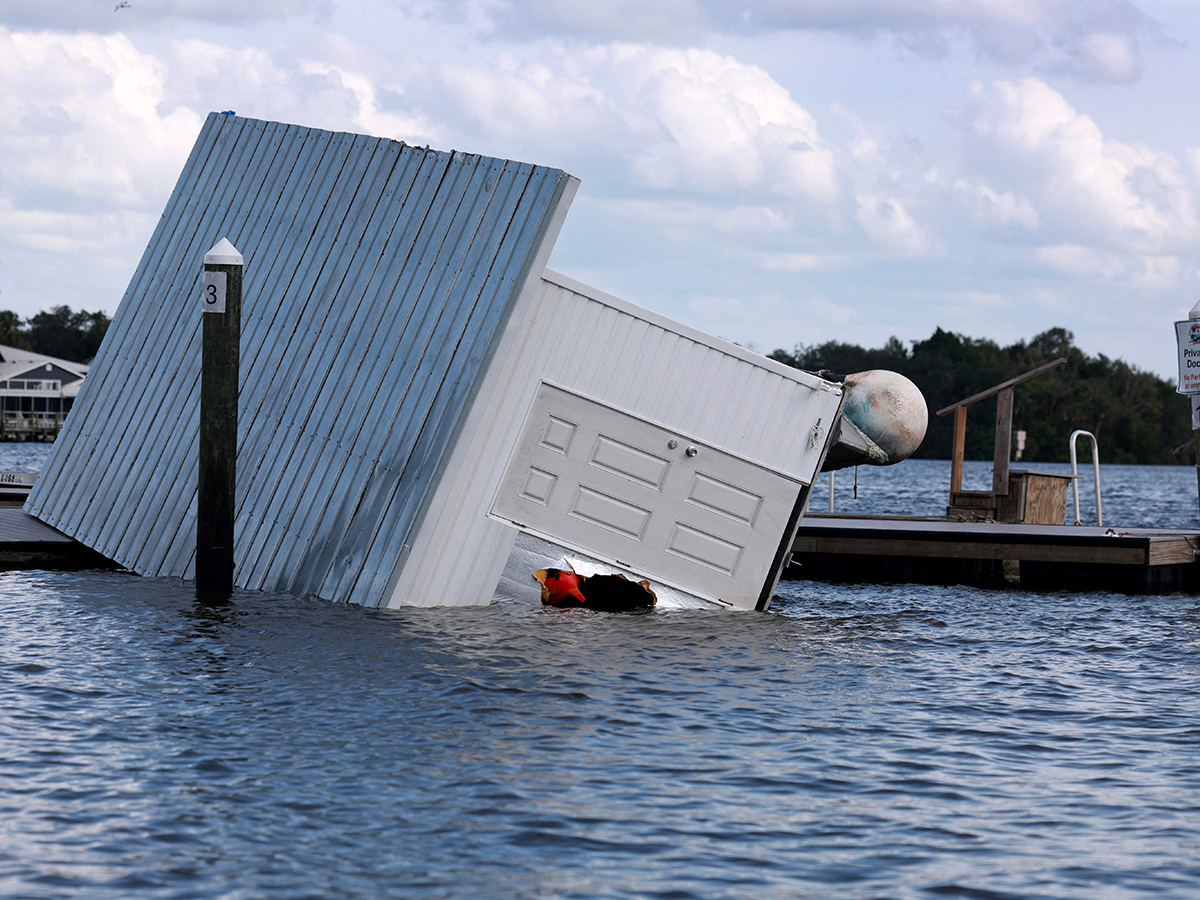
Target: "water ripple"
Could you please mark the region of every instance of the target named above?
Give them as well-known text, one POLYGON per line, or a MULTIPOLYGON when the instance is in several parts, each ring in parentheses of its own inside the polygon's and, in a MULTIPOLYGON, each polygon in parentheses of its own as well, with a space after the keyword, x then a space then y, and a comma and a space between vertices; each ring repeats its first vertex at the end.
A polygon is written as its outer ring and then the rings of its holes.
POLYGON ((367 611, 283 596, 241 593, 225 608, 200 606, 181 583, 108 573, 0 574, 0 887, 13 898, 108 897, 698 897, 1191 897, 1200 874, 1200 655, 1200 618, 1194 598, 787 583, 774 613, 760 615, 678 610, 628 618, 504 605, 466 610, 367 611))

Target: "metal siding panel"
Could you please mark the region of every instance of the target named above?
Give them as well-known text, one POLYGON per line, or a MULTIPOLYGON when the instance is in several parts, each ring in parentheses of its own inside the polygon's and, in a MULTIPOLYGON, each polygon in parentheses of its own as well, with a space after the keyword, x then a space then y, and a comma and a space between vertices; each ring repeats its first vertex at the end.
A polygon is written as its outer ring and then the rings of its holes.
MULTIPOLYGON (((460 373, 458 378, 438 381, 431 403, 432 412, 421 429, 429 437, 414 449, 417 474, 393 493, 370 545, 401 548, 408 533, 399 534, 397 525, 417 522, 431 487, 461 425, 469 398, 473 396, 479 385, 483 365, 489 358, 499 333, 529 273, 529 266, 540 245, 551 197, 562 190, 556 173, 539 172, 526 165, 506 164, 505 169, 514 169, 511 190, 517 208, 476 233, 484 243, 484 258, 492 260, 503 276, 492 282, 482 270, 464 287, 471 305, 463 304, 463 325, 451 330, 462 335, 449 360, 449 369, 460 373)), ((367 585, 354 588, 358 595, 378 597, 394 582, 394 572, 381 566, 364 566, 357 570, 356 582, 367 579, 367 585)), ((356 571, 347 566, 347 577, 356 571)), ((502 209, 509 205, 506 197, 502 209)))
MULTIPOLYGON (((117 468, 134 481, 145 469, 155 467, 169 447, 151 439, 157 434, 178 432, 178 421, 186 416, 187 405, 179 399, 180 392, 167 390, 186 381, 190 353, 170 353, 166 344, 181 337, 186 345, 194 339, 194 330, 188 321, 189 300, 199 269, 199 256, 189 279, 180 265, 169 261, 160 270, 167 274, 154 285, 136 308, 141 313, 132 325, 138 337, 152 349, 141 358, 152 374, 146 383, 146 392, 126 391, 119 396, 124 401, 109 410, 109 424, 123 429, 123 439, 116 454, 102 462, 105 468, 117 468)), ((83 523, 85 539, 105 532, 111 546, 119 546, 131 522, 136 522, 146 496, 139 494, 132 505, 120 482, 85 470, 81 480, 102 486, 83 523)), ((198 190, 224 193, 212 170, 212 157, 206 166, 207 177, 198 190)), ((229 150, 228 164, 240 166, 247 157, 235 153, 236 147, 222 134, 223 148, 229 150)), ((203 244, 205 235, 199 229, 185 235, 188 246, 203 244)), ((253 153, 260 133, 241 143, 244 154, 253 153)), ((140 548, 129 544, 125 563, 134 563, 140 548)), ((216 160, 224 167, 225 159, 216 160)))
POLYGON ((199 312, 188 303, 162 303, 192 294, 204 250, 218 237, 228 235, 247 257, 244 310, 238 525, 238 549, 252 564, 237 573, 294 587, 300 575, 359 587, 355 599, 371 602, 361 589, 391 578, 406 531, 404 520, 380 523, 391 502, 363 517, 380 472, 392 481, 390 495, 414 513, 430 489, 517 294, 524 284, 546 223, 562 201, 561 172, 473 156, 412 150, 384 140, 216 116, 207 121, 97 361, 110 360, 89 381, 63 436, 60 484, 48 481, 32 500, 46 517, 87 525, 91 540, 144 571, 162 563, 175 574, 193 564, 199 312), (354 422, 319 414, 337 397, 352 402, 354 422), (97 504, 75 494, 81 470, 95 476, 97 504), (367 579, 336 571, 346 564, 372 567, 367 579), (349 531, 329 532, 340 509, 349 531))
POLYGON ((395 381, 402 384, 400 402, 387 391, 376 391, 365 421, 387 423, 367 436, 369 466, 351 505, 343 502, 339 515, 322 540, 323 551, 313 568, 312 581, 294 587, 328 596, 343 596, 352 585, 340 583, 346 568, 361 569, 369 549, 369 538, 378 524, 385 499, 406 472, 421 432, 411 426, 425 415, 429 400, 425 396, 429 381, 448 377, 436 349, 452 339, 453 309, 447 317, 448 259, 470 248, 462 242, 472 208, 461 205, 479 171, 476 158, 456 155, 447 174, 453 185, 452 203, 427 231, 427 239, 435 248, 419 259, 418 290, 414 300, 418 316, 406 322, 404 342, 393 357, 391 367, 397 374, 395 381), (330 572, 334 573, 337 585, 326 581, 330 572))
MULTIPOLYGON (((680 335, 661 329, 661 335, 658 347, 659 353, 647 376, 647 380, 655 389, 645 396, 643 403, 639 408, 647 410, 647 416, 657 421, 663 421, 668 417, 673 395, 669 387, 673 373, 678 364, 678 352, 684 341, 680 335)), ((593 304, 603 309, 601 304, 593 304)))
MULTIPOLYGON (((280 515, 273 494, 266 494, 263 499, 264 508, 270 510, 275 522, 275 527, 271 529, 267 539, 260 543, 260 555, 263 561, 256 576, 272 586, 280 586, 282 579, 280 572, 281 560, 276 559, 276 552, 290 524, 290 515, 280 515)), ((377 317, 369 317, 358 321, 359 330, 356 334, 347 336, 347 349, 353 352, 354 344, 361 340, 362 334, 377 330, 377 317)), ((361 367, 355 374, 355 384, 374 375, 368 367, 361 367)), ((429 211, 423 205, 413 211, 424 221, 429 211)), ((398 248, 407 262, 410 247, 405 245, 398 248)), ((390 349, 385 345, 382 352, 394 354, 395 349, 390 349)), ((444 170, 439 168, 436 173, 439 183, 444 170)), ((330 375, 327 367, 322 376, 327 379, 330 375)), ((437 192, 430 195, 431 202, 437 199, 437 192)), ((385 302, 389 297, 384 295, 377 299, 385 302)), ((351 450, 345 449, 342 456, 348 456, 351 450)), ((287 421, 294 421, 293 416, 286 416, 287 421)))
MULTIPOLYGON (((494 282, 482 280, 483 272, 477 273, 478 287, 469 288, 472 295, 493 284, 494 299, 483 298, 475 303, 473 312, 484 320, 484 327, 466 327, 460 346, 454 352, 466 362, 455 366, 465 374, 457 382, 440 384, 438 393, 447 397, 438 405, 451 414, 434 417, 432 442, 419 456, 419 476, 409 482, 414 488, 401 506, 399 493, 391 501, 392 512, 384 516, 382 528, 376 534, 375 543, 403 548, 407 535, 396 535, 388 523, 396 521, 420 523, 433 499, 432 488, 447 465, 473 399, 484 382, 484 374, 503 335, 504 325, 529 278, 535 258, 549 254, 544 239, 558 203, 550 198, 561 197, 565 184, 558 173, 530 171, 519 196, 514 198, 518 208, 507 225, 486 236, 489 246, 496 243, 496 250, 486 255, 505 276, 494 282), (444 448, 436 455, 431 448, 444 448)), ((368 583, 355 589, 360 595, 384 597, 390 594, 399 574, 397 569, 365 567, 359 579, 368 583)))
MULTIPOLYGON (((508 179, 494 180, 501 174, 494 162, 482 167, 473 157, 464 171, 469 180, 467 190, 473 201, 457 208, 445 237, 435 270, 422 288, 429 299, 423 304, 437 311, 418 343, 421 348, 419 367, 409 385, 409 401, 405 419, 393 430, 403 441, 400 452, 385 443, 384 457, 392 460, 391 465, 375 468, 375 489, 347 523, 346 538, 354 549, 369 558, 378 544, 379 529, 387 524, 381 518, 386 497, 402 486, 425 485, 427 475, 412 465, 413 456, 418 453, 424 425, 412 428, 413 415, 430 408, 430 385, 438 385, 448 379, 462 377, 461 370, 455 368, 447 350, 458 343, 470 309, 476 301, 468 279, 462 279, 461 274, 480 250, 471 244, 481 228, 486 231, 489 203, 497 188, 503 187, 502 197, 513 189, 508 179)), ((336 593, 350 595, 356 571, 367 567, 355 565, 340 583, 336 593)), ((396 524, 404 535, 411 524, 410 518, 396 524)))
MULTIPOLYGON (((346 465, 349 450, 338 439, 337 417, 344 404, 349 379, 340 377, 337 364, 375 327, 377 314, 363 317, 364 308, 370 311, 369 285, 384 258, 399 207, 389 201, 400 193, 406 197, 415 180, 420 163, 418 159, 409 164, 395 158, 387 174, 388 182, 378 193, 380 200, 372 211, 372 219, 364 225, 364 238, 373 237, 353 255, 346 254, 342 281, 330 306, 333 314, 325 316, 315 342, 316 352, 308 364, 298 369, 293 394, 306 399, 299 414, 304 421, 314 422, 314 440, 298 445, 301 456, 287 465, 300 483, 289 488, 286 496, 287 510, 275 511, 275 519, 285 518, 296 541, 289 551, 292 569, 297 564, 296 555, 302 553, 317 522, 300 514, 301 510, 319 508, 329 500, 329 484, 320 478, 308 477, 303 473, 341 471, 346 465), (323 409, 333 410, 332 415, 322 415, 323 409)), ((257 523, 266 528, 266 514, 272 505, 263 490, 265 508, 253 510, 257 523)), ((383 144, 386 151, 401 156, 392 144, 383 144)))
MULTIPOLYGON (((200 175, 200 162, 210 151, 217 131, 213 127, 216 114, 211 112, 191 152, 163 214, 162 220, 143 254, 130 285, 125 294, 126 299, 133 294, 133 286, 141 283, 156 266, 162 248, 172 233, 177 210, 191 190, 193 184, 200 175)), ((107 359, 118 353, 129 334, 129 314, 122 315, 119 307, 93 363, 100 362, 94 378, 85 381, 74 404, 75 409, 88 410, 108 370, 107 359)), ((59 461, 74 452, 76 460, 89 460, 95 444, 78 429, 67 429, 60 434, 43 469, 43 473, 57 472, 59 461)), ((50 473, 32 488, 28 509, 35 514, 58 501, 73 487, 66 478, 57 479, 50 473)))
MULTIPOLYGON (((155 536, 137 562, 138 566, 147 570, 159 569, 174 547, 175 553, 187 553, 187 545, 195 542, 190 521, 192 507, 189 502, 189 514, 181 519, 167 501, 177 486, 194 484, 198 461, 197 435, 199 422, 197 413, 193 413, 184 444, 188 452, 177 455, 158 482, 161 492, 147 492, 152 508, 167 521, 154 520, 150 526, 150 534, 155 536), (167 523, 173 523, 178 527, 170 529, 167 523)), ((324 150, 330 164, 321 168, 331 176, 327 181, 315 181, 309 184, 309 190, 316 190, 330 197, 336 211, 352 197, 359 182, 363 154, 352 152, 362 143, 353 135, 337 135, 324 150)), ((328 228, 336 228, 340 221, 336 212, 320 217, 328 228)), ((193 394, 199 396, 199 357, 196 353, 193 394)), ((306 277, 309 270, 294 271, 291 284, 306 277)), ((312 240, 325 236, 319 229, 314 229, 312 240)), ((194 340, 198 343, 200 329, 197 323, 194 340)), ((318 265, 318 260, 310 260, 310 266, 318 265)), ((194 410, 198 403, 190 403, 194 410)), ((328 203, 322 212, 330 208, 328 203)))
MULTIPOLYGON (((394 288, 401 279, 443 178, 450 155, 418 151, 419 155, 402 154, 401 161, 406 168, 400 179, 406 183, 403 200, 382 243, 380 260, 363 288, 362 302, 349 324, 349 330, 343 344, 331 352, 357 354, 368 360, 393 359, 400 332, 379 327, 386 312, 406 322, 415 309, 415 301, 394 288)), ((339 399, 340 421, 350 422, 353 431, 349 434, 331 424, 330 431, 343 465, 334 473, 325 472, 327 502, 332 502, 357 476, 354 442, 369 423, 364 401, 385 377, 368 366, 360 366, 346 383, 339 399)), ((270 507, 269 482, 265 480, 256 501, 248 503, 246 517, 260 525, 275 519, 270 507)), ((266 542, 260 542, 243 564, 248 583, 260 586, 268 562, 258 563, 265 550, 266 542)), ((267 445, 274 429, 284 424, 272 407, 263 413, 265 420, 257 429, 262 446, 267 445)), ((276 390, 268 384, 262 403, 270 404, 276 390)), ((323 361, 322 376, 327 378, 332 362, 323 361)))
MULTIPOLYGON (((250 129, 251 139, 233 141, 230 126, 217 122, 223 132, 216 156, 207 160, 206 176, 197 193, 219 197, 222 201, 208 205, 192 231, 180 230, 181 242, 172 246, 170 255, 135 309, 136 315, 131 327, 144 341, 138 363, 151 372, 143 390, 120 390, 108 412, 109 427, 120 432, 121 438, 108 458, 95 458, 91 467, 77 476, 82 483, 100 486, 79 527, 81 540, 109 556, 122 547, 120 561, 137 569, 142 543, 122 542, 128 527, 145 510, 146 492, 139 492, 134 507, 127 506, 128 494, 123 480, 103 477, 111 469, 124 473, 131 484, 135 473, 157 468, 173 448, 171 442, 151 442, 151 436, 179 433, 179 421, 187 422, 189 405, 185 402, 198 375, 198 336, 193 307, 185 300, 193 293, 203 254, 211 245, 210 235, 226 215, 248 161, 254 151, 261 127, 250 129), (236 173, 231 179, 220 176, 228 167, 236 173), (190 268, 183 261, 194 260, 190 268)), ((189 199, 189 209, 199 200, 189 199)))
POLYGON ((414 283, 423 284, 428 271, 419 264, 432 235, 427 222, 443 218, 447 191, 453 187, 453 178, 447 190, 442 190, 452 158, 442 153, 435 161, 437 166, 423 184, 419 199, 400 236, 396 264, 377 296, 386 309, 389 299, 400 328, 372 328, 367 357, 385 361, 383 373, 357 372, 348 394, 353 403, 346 419, 357 424, 352 434, 343 438, 349 465, 338 474, 332 491, 337 503, 328 509, 332 514, 321 521, 324 532, 302 562, 293 579, 294 589, 317 593, 353 511, 360 501, 371 470, 378 460, 384 436, 379 427, 381 422, 390 427, 391 419, 384 418, 389 399, 395 400, 394 409, 402 408, 414 370, 413 339, 421 319, 420 291, 411 289, 414 283))
MULTIPOLYGON (((271 421, 300 422, 298 436, 287 439, 285 453, 273 455, 272 468, 283 473, 282 479, 255 477, 242 497, 237 517, 242 526, 237 534, 236 558, 244 559, 261 545, 268 530, 265 519, 252 513, 254 503, 265 497, 274 499, 273 521, 287 521, 295 512, 296 480, 301 487, 319 485, 322 479, 307 477, 308 472, 326 471, 330 461, 323 453, 330 441, 328 421, 320 415, 321 384, 341 365, 335 354, 347 352, 346 344, 332 333, 352 305, 342 301, 342 288, 347 272, 357 266, 370 267, 371 258, 360 259, 363 238, 377 222, 376 213, 387 193, 385 182, 391 176, 399 152, 398 145, 383 141, 372 141, 361 149, 366 168, 352 172, 351 178, 362 176, 331 241, 319 241, 323 257, 299 287, 305 296, 314 298, 297 320, 297 331, 292 341, 294 357, 306 358, 302 366, 275 365, 266 368, 256 355, 250 359, 261 368, 260 378, 248 380, 260 384, 251 414, 243 418, 240 429, 246 436, 268 434, 271 428, 257 428, 257 416, 263 414, 264 400, 271 407, 271 421), (286 382, 275 384, 272 377, 286 372, 286 382), (318 467, 311 454, 320 454, 324 462, 318 467)), ((255 460, 261 439, 250 449, 246 440, 239 450, 239 461, 255 460)), ((190 559, 195 547, 182 547, 190 559)))
MULTIPOLYGON (((133 568, 157 574, 170 570, 167 555, 171 543, 195 516, 194 495, 197 464, 200 323, 192 302, 177 302, 178 328, 189 332, 186 352, 179 355, 174 375, 162 386, 152 386, 147 393, 160 399, 164 408, 178 410, 177 416, 160 415, 140 440, 147 449, 160 448, 160 453, 144 452, 127 477, 134 483, 152 482, 133 509, 122 530, 113 529, 113 540, 121 545, 130 531, 148 536, 132 562, 133 568), (180 501, 186 502, 189 512, 182 517, 176 515, 180 501)), ((199 231, 196 251, 187 255, 195 267, 182 266, 175 287, 178 298, 192 299, 204 252, 218 239, 213 234, 238 238, 245 218, 234 205, 226 210, 223 221, 213 223, 208 231, 199 231)), ((230 163, 245 173, 276 167, 281 144, 274 139, 279 136, 274 130, 269 134, 264 133, 247 162, 233 156, 230 163)), ((264 196, 263 184, 252 184, 246 195, 242 195, 240 182, 225 189, 227 196, 239 195, 241 203, 252 210, 264 196)), ((243 287, 244 296, 254 289, 252 283, 243 287)), ((169 336, 162 337, 164 345, 169 344, 169 336)))
MULTIPOLYGON (((31 495, 31 509, 63 530, 77 533, 88 512, 88 502, 71 502, 79 484, 105 486, 93 475, 96 468, 103 471, 111 461, 104 454, 96 455, 101 438, 122 437, 126 421, 120 417, 120 408, 109 395, 121 376, 109 374, 120 361, 130 355, 129 345, 142 339, 138 304, 159 282, 169 260, 191 231, 177 220, 168 221, 163 219, 156 229, 97 357, 73 410, 73 415, 56 444, 31 495), (93 416, 93 405, 97 397, 105 398, 106 409, 95 429, 70 427, 93 416), (72 460, 72 478, 64 477, 62 467, 69 454, 72 460), (86 452, 77 452, 76 441, 85 444, 86 452)), ((216 140, 222 124, 216 116, 209 116, 167 207, 183 218, 189 198, 199 191, 210 175, 207 164, 213 153, 229 152, 216 140)), ((117 448, 106 446, 109 455, 117 448)))
POLYGON ((647 322, 643 344, 642 375, 637 384, 637 389, 631 400, 630 408, 645 408, 654 394, 661 390, 661 373, 667 365, 667 358, 664 349, 668 334, 661 327, 647 322))
POLYGON ((786 456, 779 451, 784 448, 783 437, 784 423, 792 408, 791 400, 795 395, 795 386, 777 378, 774 396, 770 408, 779 412, 775 415, 765 417, 765 421, 759 421, 754 441, 747 446, 752 448, 756 458, 763 459, 778 467, 786 456))
MULTIPOLYGON (((279 351, 280 363, 272 367, 265 393, 271 406, 267 428, 258 429, 253 418, 247 423, 248 433, 274 432, 272 426, 282 422, 288 433, 283 442, 283 452, 272 460, 271 468, 254 479, 254 494, 273 508, 275 521, 286 523, 294 508, 289 499, 294 480, 309 481, 303 452, 323 444, 327 428, 312 416, 314 397, 306 377, 319 369, 327 378, 330 366, 312 354, 313 334, 321 331, 337 301, 336 288, 347 267, 355 263, 354 252, 374 210, 382 184, 395 159, 379 141, 356 141, 351 150, 355 162, 343 168, 321 217, 322 228, 315 229, 310 244, 321 249, 307 254, 306 265, 296 275, 287 293, 305 298, 303 304, 293 304, 293 318, 284 326, 292 329, 279 351), (286 365, 286 358, 306 360, 304 365, 286 365)), ((261 524, 252 542, 260 545, 269 540, 271 529, 261 530, 261 524)), ((250 448, 246 458, 254 458, 256 448, 250 448)), ((250 497, 242 500, 243 511, 250 497)), ((261 402, 255 412, 262 413, 261 402)), ((337 345, 334 352, 346 349, 337 345)))

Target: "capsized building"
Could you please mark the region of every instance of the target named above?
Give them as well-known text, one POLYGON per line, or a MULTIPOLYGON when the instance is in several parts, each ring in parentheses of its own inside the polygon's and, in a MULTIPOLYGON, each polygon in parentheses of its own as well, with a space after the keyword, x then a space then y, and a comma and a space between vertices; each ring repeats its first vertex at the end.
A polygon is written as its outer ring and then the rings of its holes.
POLYGON ((487 604, 499 594, 537 596, 532 569, 562 560, 648 580, 662 598, 751 609, 766 608, 788 555, 811 485, 839 431, 842 385, 784 366, 545 268, 579 182, 560 169, 214 113, 206 121, 26 508, 32 514, 138 574, 193 578, 196 534, 202 259, 224 237, 244 256, 236 505, 235 582, 241 588, 291 592, 378 607, 487 604))

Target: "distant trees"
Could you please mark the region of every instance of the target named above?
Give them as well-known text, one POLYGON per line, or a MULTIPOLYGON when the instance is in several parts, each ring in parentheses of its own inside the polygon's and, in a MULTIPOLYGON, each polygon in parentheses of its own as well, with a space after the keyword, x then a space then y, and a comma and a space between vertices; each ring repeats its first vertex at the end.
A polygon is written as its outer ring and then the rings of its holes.
POLYGON ((111 321, 104 312, 73 311, 65 304, 39 313, 23 321, 15 312, 0 309, 0 344, 15 347, 58 358, 88 364, 95 355, 111 321))
MULTIPOLYGON (((1027 431, 1025 460, 1066 461, 1070 432, 1079 427, 1097 434, 1103 462, 1154 464, 1192 463, 1194 446, 1189 398, 1175 393, 1175 383, 1103 355, 1091 357, 1075 346, 1072 332, 1055 327, 1027 341, 1003 347, 990 340, 967 337, 938 328, 930 337, 907 348, 893 336, 881 349, 867 349, 834 341, 815 346, 798 346, 790 353, 779 349, 770 354, 773 359, 809 371, 829 370, 841 374, 879 368, 893 370, 908 377, 921 389, 929 406, 931 423, 917 458, 950 458, 952 439, 952 416, 936 418, 935 411, 1061 356, 1067 359, 1066 364, 1015 388, 1013 428, 1027 431)), ((988 399, 969 408, 965 450, 968 459, 993 458, 996 399, 988 399)))

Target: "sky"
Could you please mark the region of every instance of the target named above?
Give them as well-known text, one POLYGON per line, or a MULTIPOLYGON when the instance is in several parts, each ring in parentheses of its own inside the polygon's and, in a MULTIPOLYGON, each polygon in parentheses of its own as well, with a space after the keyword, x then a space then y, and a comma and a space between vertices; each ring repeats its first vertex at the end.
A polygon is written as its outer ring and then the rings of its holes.
POLYGON ((27 316, 56 305, 114 313, 207 114, 214 110, 560 167, 582 181, 549 266, 596 287, 762 353, 837 340, 875 348, 894 335, 907 345, 941 329, 1008 344, 1059 326, 1075 333, 1077 347, 1174 378, 1176 356, 1173 326, 1200 298, 1200 126, 1194 97, 1200 81, 1200 5, 1184 0, 342 0, 6 0, 0 6, 0 307, 27 316))

